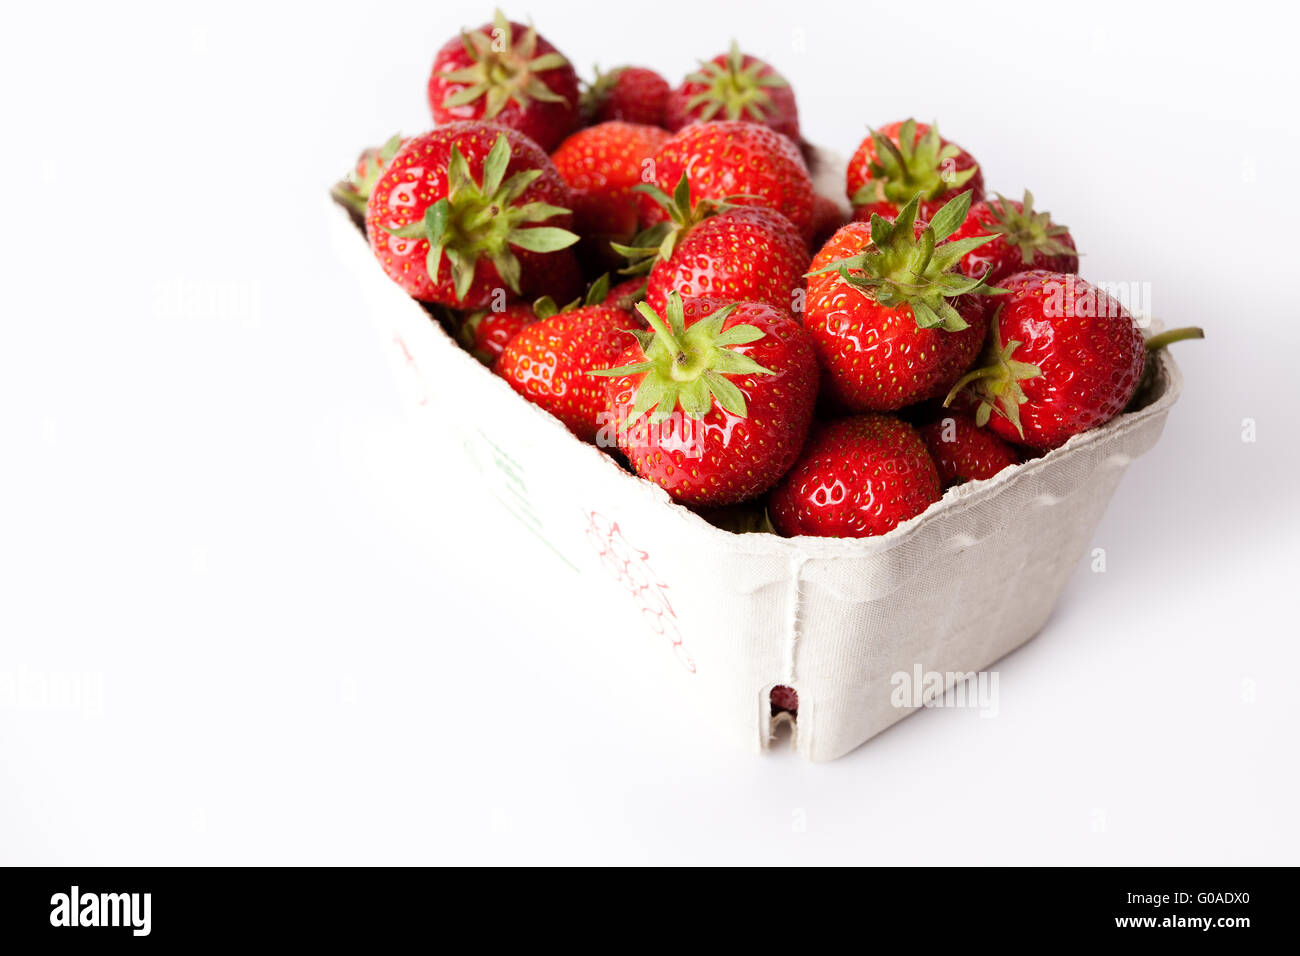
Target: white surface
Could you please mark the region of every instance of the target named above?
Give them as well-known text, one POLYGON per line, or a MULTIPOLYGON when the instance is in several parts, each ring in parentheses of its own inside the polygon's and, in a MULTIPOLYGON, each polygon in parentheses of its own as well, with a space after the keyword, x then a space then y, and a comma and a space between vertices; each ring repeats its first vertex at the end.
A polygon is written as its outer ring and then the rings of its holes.
MULTIPOLYGON (((673 77, 731 37, 774 61, 796 85, 808 138, 849 150, 867 123, 930 116, 982 161, 991 187, 1016 194, 1024 185, 1076 232, 1091 279, 1150 282, 1152 308, 1170 324, 1204 324, 1211 340, 1179 349, 1188 387, 1159 447, 1132 467, 1097 534, 1108 572, 1081 567, 1044 633, 1000 665, 999 717, 955 710, 922 712, 832 765, 731 752, 655 696, 668 656, 646 633, 586 633, 566 625, 555 599, 523 580, 549 556, 489 501, 416 451, 353 281, 335 265, 320 195, 361 145, 425 123, 423 84, 433 49, 457 26, 487 19, 487 5, 407 3, 389 24, 366 24, 356 3, 304 17, 263 3, 189 14, 172 5, 13 14, 0 42, 8 107, 0 398, 6 443, 0 505, 0 728, 0 863, 583 861, 1200 863, 1297 862, 1296 541, 1294 356, 1300 342, 1294 297, 1269 276, 1291 260, 1297 70, 1281 8, 1244 4, 1225 22, 1208 6, 1169 23, 1159 5, 1111 4, 1055 22, 1039 3, 935 33, 924 56, 910 40, 865 49, 865 31, 834 30, 828 13, 791 25, 787 5, 751 4, 743 26, 713 7, 690 4, 704 48, 683 49, 666 21, 593 25, 575 4, 533 2, 525 12, 578 64, 644 61, 673 77), (488 702, 456 681, 499 632, 512 636, 502 697, 488 702), (36 702, 12 690, 72 677, 82 699, 36 702), (621 641, 644 643, 644 668, 607 679, 621 641), (513 559, 486 564, 483 539, 517 541, 513 559), (456 650, 444 635, 470 630, 485 641, 456 650), (1001 75, 988 62, 998 49, 1015 53, 1001 75), (879 61, 879 93, 859 62, 879 61), (1244 418, 1256 421, 1258 441, 1241 442, 1244 418), (960 79, 977 62, 982 82, 960 79)), ((932 12, 893 6, 869 17, 909 38, 932 12)))

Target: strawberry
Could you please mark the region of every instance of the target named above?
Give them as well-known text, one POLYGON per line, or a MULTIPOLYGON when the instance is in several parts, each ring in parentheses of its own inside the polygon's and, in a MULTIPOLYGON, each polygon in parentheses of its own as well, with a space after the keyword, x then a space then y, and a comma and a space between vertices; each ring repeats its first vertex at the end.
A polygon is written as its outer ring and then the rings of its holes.
POLYGON ((677 130, 693 122, 707 122, 717 119, 744 120, 763 124, 795 141, 800 137, 798 114, 794 94, 788 83, 773 67, 761 60, 741 52, 734 40, 729 51, 701 64, 700 69, 688 75, 682 84, 668 95, 665 107, 665 125, 670 129, 677 130))
MULTIPOLYGON (((676 291, 684 298, 719 298, 732 302, 745 301, 764 302, 788 311, 794 307, 795 290, 801 288, 810 255, 801 235, 783 215, 766 207, 721 205, 704 200, 693 208, 682 208, 689 200, 689 179, 684 175, 671 199, 656 187, 640 187, 669 209, 674 227, 656 251, 649 275, 646 302, 662 316, 669 292, 676 291)), ((629 249, 617 247, 626 253, 650 252, 649 248, 629 249)))
POLYGON ((386 273, 416 299, 471 309, 488 306, 495 289, 504 287, 517 296, 552 282, 551 270, 568 267, 564 255, 555 260, 555 254, 579 238, 569 230, 568 190, 546 155, 530 140, 514 130, 478 123, 452 123, 407 141, 375 185, 367 206, 367 231, 371 245, 386 273))
POLYGON ((995 286, 1001 279, 1018 272, 1035 269, 1064 273, 1077 273, 1079 261, 1075 244, 1067 228, 1053 223, 1049 213, 1034 211, 1032 194, 1026 189, 1022 203, 999 196, 995 200, 973 203, 965 223, 952 235, 956 239, 979 235, 996 235, 993 241, 969 252, 962 260, 962 270, 969 276, 987 275, 987 282, 995 286))
POLYGON ((966 277, 956 270, 963 255, 992 237, 943 242, 963 222, 971 199, 967 192, 948 203, 929 224, 914 220, 919 200, 909 201, 893 224, 878 215, 870 223, 852 222, 840 229, 813 259, 807 285, 804 324, 814 338, 830 396, 851 411, 891 411, 945 393, 977 357, 987 326, 985 302, 977 293, 984 281, 966 277))
POLYGON ((590 124, 617 121, 663 127, 665 103, 670 91, 669 83, 654 70, 638 67, 619 67, 603 74, 597 67, 595 82, 584 90, 581 102, 583 116, 590 124))
MULTIPOLYGON (((610 294, 609 277, 605 275, 596 280, 581 299, 575 299, 561 308, 551 295, 544 295, 531 304, 517 303, 507 305, 502 309, 479 310, 466 316, 459 327, 458 337, 462 345, 485 364, 492 365, 502 353, 509 342, 524 326, 540 319, 546 319, 562 311, 572 311, 584 305, 605 304, 610 294)), ((579 291, 582 284, 579 276, 579 291)))
POLYGON ((990 478, 1005 468, 1018 463, 1019 459, 1017 452, 988 429, 978 427, 971 418, 963 414, 952 413, 919 428, 919 433, 934 461, 942 484, 946 487, 964 482, 990 478))
POLYGON ((789 712, 797 715, 798 707, 798 694, 793 688, 783 685, 777 685, 772 688, 769 697, 771 712, 774 715, 781 712, 789 712))
POLYGON ((426 91, 436 125, 458 121, 483 120, 520 131, 548 152, 578 125, 579 88, 577 75, 566 59, 532 27, 510 21, 497 9, 493 21, 448 41, 437 53, 426 91))
POLYGON ((538 320, 532 304, 518 302, 506 306, 503 310, 495 311, 489 309, 475 311, 466 316, 459 329, 458 338, 462 345, 484 364, 491 365, 504 350, 509 341, 526 325, 538 320))
POLYGON ((584 238, 580 247, 586 260, 599 266, 614 267, 622 264, 621 258, 610 248, 609 242, 627 243, 636 235, 638 227, 637 204, 632 188, 642 182, 643 173, 654 155, 671 134, 659 127, 616 121, 610 121, 579 130, 565 140, 551 156, 556 169, 572 190, 575 229, 584 238))
POLYGON ((505 379, 515 391, 556 417, 579 438, 591 442, 596 440, 606 406, 604 383, 588 374, 614 365, 633 339, 630 333, 642 327, 627 311, 596 304, 562 312, 524 326, 509 342, 493 366, 493 371, 505 379))
MULTIPOLYGON (((684 174, 690 173, 690 208, 706 199, 717 201, 729 199, 736 204, 766 206, 784 214, 807 240, 811 239, 813 224, 813 188, 807 168, 794 142, 763 125, 737 121, 694 123, 682 128, 663 144, 654 157, 655 185, 664 192, 674 189, 684 174)), ((642 194, 638 200, 642 227, 669 220, 669 213, 649 195, 642 194)))
POLYGON ((646 292, 647 283, 644 277, 637 276, 611 287, 602 304, 626 310, 630 312, 635 310, 636 303, 644 301, 646 292))
POLYGON ((951 404, 959 395, 965 404, 974 404, 976 424, 988 427, 1003 438, 1041 451, 1059 447, 1074 435, 1107 422, 1123 411, 1139 385, 1147 352, 1184 338, 1202 337, 1199 329, 1180 329, 1161 334, 1146 343, 1137 322, 1116 298, 1073 274, 1033 270, 1016 274, 999 283, 1008 293, 1000 297, 992 319, 988 343, 981 364, 956 383, 944 403, 951 404))
POLYGON ((868 222, 872 211, 890 219, 900 207, 919 194, 921 200, 920 216, 929 219, 937 212, 936 201, 950 199, 959 192, 970 191, 972 203, 982 200, 984 195, 982 172, 969 153, 939 136, 937 126, 909 120, 889 124, 870 134, 859 146, 849 163, 846 192, 855 209, 855 217, 868 222))
POLYGON ((353 168, 344 179, 337 183, 332 191, 334 198, 347 206, 352 212, 364 217, 369 196, 375 184, 405 141, 397 133, 380 147, 368 148, 361 153, 353 168))
POLYGON ((812 248, 821 248, 839 228, 847 222, 839 205, 834 201, 819 194, 814 195, 812 239, 812 248))
POLYGON ((727 303, 699 298, 686 305, 677 293, 669 293, 664 318, 643 302, 637 308, 653 330, 636 333, 637 342, 620 357, 618 366, 597 374, 609 376, 606 404, 611 415, 607 426, 639 475, 662 486, 676 501, 697 506, 723 506, 747 500, 766 491, 796 459, 811 423, 818 374, 811 341, 789 313, 762 303, 727 303))
POLYGON ((562 249, 545 256, 546 268, 523 276, 522 291, 526 297, 543 296, 551 298, 558 302, 571 302, 583 296, 586 285, 581 264, 572 249, 562 249))
POLYGON ((884 534, 921 512, 941 497, 940 477, 923 441, 912 426, 894 418, 874 413, 847 417, 815 427, 800 458, 770 494, 769 513, 775 529, 785 536, 865 537, 884 534))

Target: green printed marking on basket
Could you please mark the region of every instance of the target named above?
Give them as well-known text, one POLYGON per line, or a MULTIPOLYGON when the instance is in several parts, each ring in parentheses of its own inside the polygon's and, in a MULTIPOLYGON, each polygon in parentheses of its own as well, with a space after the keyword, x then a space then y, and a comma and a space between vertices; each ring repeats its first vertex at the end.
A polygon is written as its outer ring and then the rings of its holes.
POLYGON ((488 487, 509 512, 572 570, 579 571, 577 567, 548 536, 544 523, 534 507, 529 495, 525 467, 480 429, 476 428, 470 441, 466 441, 466 449, 470 458, 487 480, 488 487), (491 468, 484 467, 484 457, 491 463, 491 468))

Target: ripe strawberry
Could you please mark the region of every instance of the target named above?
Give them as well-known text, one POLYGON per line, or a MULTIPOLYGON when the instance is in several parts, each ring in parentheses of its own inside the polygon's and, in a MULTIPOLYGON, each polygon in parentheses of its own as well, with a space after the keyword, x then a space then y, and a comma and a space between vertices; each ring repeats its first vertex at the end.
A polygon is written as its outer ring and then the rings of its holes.
POLYGON ((610 121, 579 130, 565 140, 551 157, 556 169, 572 190, 575 229, 583 238, 580 248, 586 260, 600 267, 612 268, 622 264, 621 257, 610 248, 610 242, 629 243, 638 231, 637 203, 632 188, 641 183, 643 173, 654 155, 671 134, 659 127, 616 121, 610 121))
POLYGON ((605 305, 634 312, 636 303, 644 301, 646 292, 647 283, 644 277, 639 276, 627 280, 616 285, 611 288, 603 301, 605 305))
POLYGON ((990 478, 1005 468, 1018 463, 1019 459, 1017 452, 988 429, 979 427, 965 414, 952 413, 919 428, 919 433, 934 460, 941 482, 945 488, 959 483, 990 478))
POLYGON ((943 242, 965 218, 971 197, 963 193, 944 207, 929 225, 915 220, 918 200, 909 201, 892 224, 878 215, 870 223, 852 222, 840 229, 811 261, 803 323, 815 340, 829 396, 851 411, 891 411, 945 393, 977 357, 987 328, 986 306, 978 292, 983 280, 967 278, 956 270, 963 255, 992 237, 943 242))
POLYGON ((583 114, 589 124, 617 121, 663 127, 664 123, 664 108, 670 89, 668 82, 653 70, 639 67, 619 67, 603 74, 597 67, 595 81, 583 92, 581 104, 583 114))
POLYGON ((353 168, 344 179, 337 183, 332 191, 334 198, 343 203, 356 214, 364 217, 368 198, 375 184, 405 141, 397 133, 380 147, 368 148, 361 153, 353 168))
POLYGON ((813 212, 813 233, 812 248, 821 248, 846 221, 845 217, 838 204, 832 200, 819 194, 815 194, 813 212))
POLYGON ((921 512, 941 497, 940 477, 923 441, 911 426, 895 418, 876 414, 845 417, 814 428, 801 457, 771 493, 768 510, 776 530, 786 536, 809 535, 839 537, 862 537, 882 535, 921 512))
POLYGON ((572 249, 562 249, 545 256, 546 269, 524 276, 521 284, 523 296, 529 298, 545 296, 562 303, 570 302, 582 298, 586 284, 581 264, 572 249))
POLYGON ((468 314, 459 328, 458 338, 462 345, 484 364, 491 365, 501 354, 510 340, 526 325, 538 320, 533 305, 520 302, 508 305, 502 311, 480 310, 468 314))
POLYGON ((929 219, 937 212, 936 201, 949 199, 963 191, 970 191, 973 203, 982 200, 984 195, 983 178, 979 167, 969 153, 939 136, 937 126, 908 120, 889 124, 870 134, 859 146, 849 163, 846 192, 855 209, 855 217, 868 222, 872 211, 890 219, 896 210, 917 195, 921 197, 921 217, 929 219), (859 207, 869 207, 859 213, 859 207))
POLYGON ((798 707, 798 694, 793 688, 783 685, 777 685, 772 688, 769 697, 771 711, 773 715, 780 712, 789 712, 797 715, 798 707))
POLYGON ((717 300, 696 299, 686 306, 677 294, 669 293, 664 319, 644 302, 637 307, 654 331, 637 332, 637 342, 620 357, 618 367, 598 374, 610 376, 606 404, 612 415, 608 425, 637 474, 662 486, 676 501, 699 506, 720 506, 740 502, 765 492, 796 459, 811 422, 818 375, 814 354, 806 333, 788 313, 763 303, 726 304, 717 300))
MULTIPOLYGON (((673 209, 673 223, 690 223, 679 236, 662 243, 649 275, 646 300, 652 309, 663 315, 669 292, 676 291, 686 300, 694 298, 719 298, 728 301, 764 302, 787 311, 793 309, 795 290, 801 288, 810 255, 801 235, 784 215, 762 206, 724 206, 720 213, 698 207, 692 210, 673 209)), ((646 189, 662 203, 675 204, 689 195, 689 181, 684 177, 675 192, 677 198, 670 198, 653 186, 646 189)))
POLYGON ((596 304, 562 312, 524 326, 508 343, 493 367, 518 393, 558 418, 579 438, 591 442, 596 440, 606 406, 604 383, 587 373, 611 368, 633 339, 630 331, 641 329, 640 324, 626 311, 596 304))
POLYGON ((579 93, 577 76, 569 62, 532 27, 508 21, 498 9, 492 22, 448 41, 437 53, 428 85, 428 98, 436 125, 468 120, 484 120, 520 131, 548 152, 577 126, 579 93))
POLYGON ((1063 273, 1077 273, 1079 260, 1074 242, 1067 228, 1053 223, 1049 213, 1034 211, 1032 194, 1026 189, 1023 202, 1006 199, 999 195, 997 199, 973 204, 966 221, 952 236, 956 239, 993 234, 997 239, 970 252, 962 260, 962 271, 969 276, 986 276, 989 284, 996 285, 1001 279, 1018 272, 1034 269, 1063 273))
POLYGON ((1043 450, 1058 447, 1071 436, 1108 421, 1122 411, 1138 386, 1144 363, 1144 340, 1138 324, 1117 299, 1074 275, 1037 270, 1018 273, 999 283, 1009 294, 999 296, 983 361, 953 387, 947 402, 959 395, 976 406, 976 421, 1006 439, 1043 450))
MULTIPOLYGON (((609 278, 605 275, 596 280, 582 298, 575 298, 563 307, 559 306, 551 295, 544 295, 531 304, 515 303, 498 310, 480 310, 467 315, 460 325, 458 337, 462 345, 485 364, 492 365, 503 352, 507 344, 524 326, 540 319, 546 319, 560 312, 571 312, 583 306, 606 304, 610 295, 609 278)), ((579 275, 577 291, 581 292, 581 280, 579 275)))
POLYGON ((569 230, 568 189, 544 153, 530 140, 516 131, 479 123, 452 123, 407 141, 375 185, 367 206, 367 231, 372 248, 387 274, 414 298, 470 309, 489 306, 495 288, 506 287, 517 296, 553 282, 552 270, 570 268, 563 255, 555 260, 555 254, 579 238, 569 230))
MULTIPOLYGON (((685 173, 690 175, 690 207, 705 199, 719 201, 730 198, 735 204, 766 206, 784 214, 808 241, 813 231, 813 193, 811 177, 794 142, 763 125, 745 122, 722 121, 692 124, 682 128, 661 146, 654 158, 655 183, 664 193, 675 188, 685 173)), ((642 227, 669 220, 669 213, 650 196, 642 194, 638 200, 642 227)))
POLYGON ((741 53, 734 40, 729 51, 701 64, 700 69, 688 75, 681 86, 669 93, 665 108, 665 126, 675 131, 692 122, 707 122, 717 119, 744 120, 763 124, 797 142, 800 134, 797 108, 793 91, 786 80, 770 65, 752 56, 741 53))

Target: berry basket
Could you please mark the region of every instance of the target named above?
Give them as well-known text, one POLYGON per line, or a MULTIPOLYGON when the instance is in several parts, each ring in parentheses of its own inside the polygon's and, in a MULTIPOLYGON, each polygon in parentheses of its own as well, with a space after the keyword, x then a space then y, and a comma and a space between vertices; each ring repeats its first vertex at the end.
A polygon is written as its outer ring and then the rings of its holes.
MULTIPOLYGON (((956 675, 981 670, 1033 637, 1047 620, 1129 462, 1154 445, 1181 390, 1181 375, 1166 351, 1153 355, 1154 373, 1137 409, 1071 439, 1063 447, 985 480, 951 488, 929 509, 883 536, 859 539, 785 538, 763 533, 736 534, 713 526, 591 445, 576 440, 557 419, 525 401, 463 349, 377 266, 357 222, 340 206, 333 215, 340 253, 356 274, 412 409, 461 429, 465 460, 534 533, 593 584, 626 591, 626 611, 660 640, 626 645, 638 653, 674 655, 680 688, 724 735, 750 750, 764 749, 773 735, 772 688, 782 684, 798 691, 793 743, 800 754, 817 762, 841 757, 916 709, 916 700, 895 707, 892 678, 899 672, 956 675), (437 411, 464 404, 468 396, 477 410, 473 423, 437 411)), ((837 194, 844 164, 819 151, 812 167, 825 195, 837 194)))

